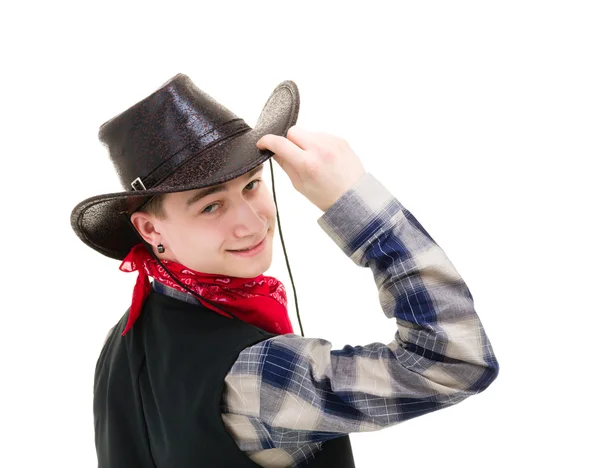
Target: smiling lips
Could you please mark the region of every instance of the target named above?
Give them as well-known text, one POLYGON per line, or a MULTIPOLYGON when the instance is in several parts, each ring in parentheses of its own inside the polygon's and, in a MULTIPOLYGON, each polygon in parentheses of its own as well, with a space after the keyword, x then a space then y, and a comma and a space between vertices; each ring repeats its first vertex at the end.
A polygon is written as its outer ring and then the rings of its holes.
POLYGON ((265 236, 262 241, 261 241, 253 247, 247 250, 230 250, 231 253, 239 256, 246 257, 250 257, 257 254, 263 250, 267 242, 267 236, 265 236))
POLYGON ((235 250, 238 251, 242 251, 251 250, 251 249, 256 247, 259 244, 260 244, 260 242, 257 244, 248 248, 235 250))
POLYGON ((266 234, 265 237, 258 243, 250 247, 243 249, 231 250, 229 251, 237 252, 244 251, 248 251, 253 249, 260 245, 266 238, 266 234))

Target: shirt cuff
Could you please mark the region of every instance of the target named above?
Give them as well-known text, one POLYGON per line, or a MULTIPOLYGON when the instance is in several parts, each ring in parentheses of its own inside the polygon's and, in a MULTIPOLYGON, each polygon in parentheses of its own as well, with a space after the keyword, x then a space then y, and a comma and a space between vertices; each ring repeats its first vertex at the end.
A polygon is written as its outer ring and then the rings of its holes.
POLYGON ((392 193, 377 179, 371 173, 367 172, 348 190, 318 218, 317 223, 344 253, 358 263, 358 257, 352 255, 362 246, 377 234, 381 234, 381 230, 389 228, 392 218, 401 206, 392 193))

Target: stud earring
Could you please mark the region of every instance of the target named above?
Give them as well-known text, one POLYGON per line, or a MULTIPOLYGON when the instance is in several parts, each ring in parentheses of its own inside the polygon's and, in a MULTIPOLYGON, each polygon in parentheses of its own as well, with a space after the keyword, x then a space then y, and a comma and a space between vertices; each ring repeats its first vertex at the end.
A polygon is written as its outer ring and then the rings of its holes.
POLYGON ((162 254, 163 253, 165 252, 165 248, 164 247, 161 242, 161 244, 158 244, 157 248, 158 252, 162 254))

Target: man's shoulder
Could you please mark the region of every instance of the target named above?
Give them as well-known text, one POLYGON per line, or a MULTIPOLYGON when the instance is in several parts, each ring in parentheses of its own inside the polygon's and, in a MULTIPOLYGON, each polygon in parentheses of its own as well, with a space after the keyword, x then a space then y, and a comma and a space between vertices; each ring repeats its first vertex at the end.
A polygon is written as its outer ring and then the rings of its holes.
POLYGON ((108 340, 110 336, 113 332, 117 326, 117 324, 116 324, 112 326, 108 332, 105 338, 103 345, 104 346, 108 340))

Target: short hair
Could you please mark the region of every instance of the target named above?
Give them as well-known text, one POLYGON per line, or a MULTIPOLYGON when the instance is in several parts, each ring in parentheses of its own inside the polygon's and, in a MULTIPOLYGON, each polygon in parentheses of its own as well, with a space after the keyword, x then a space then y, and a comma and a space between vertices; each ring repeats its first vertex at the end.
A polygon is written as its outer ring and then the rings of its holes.
POLYGON ((164 199, 166 194, 162 193, 152 197, 143 207, 138 210, 138 211, 150 214, 154 216, 159 219, 166 219, 166 213, 163 205, 164 199))

